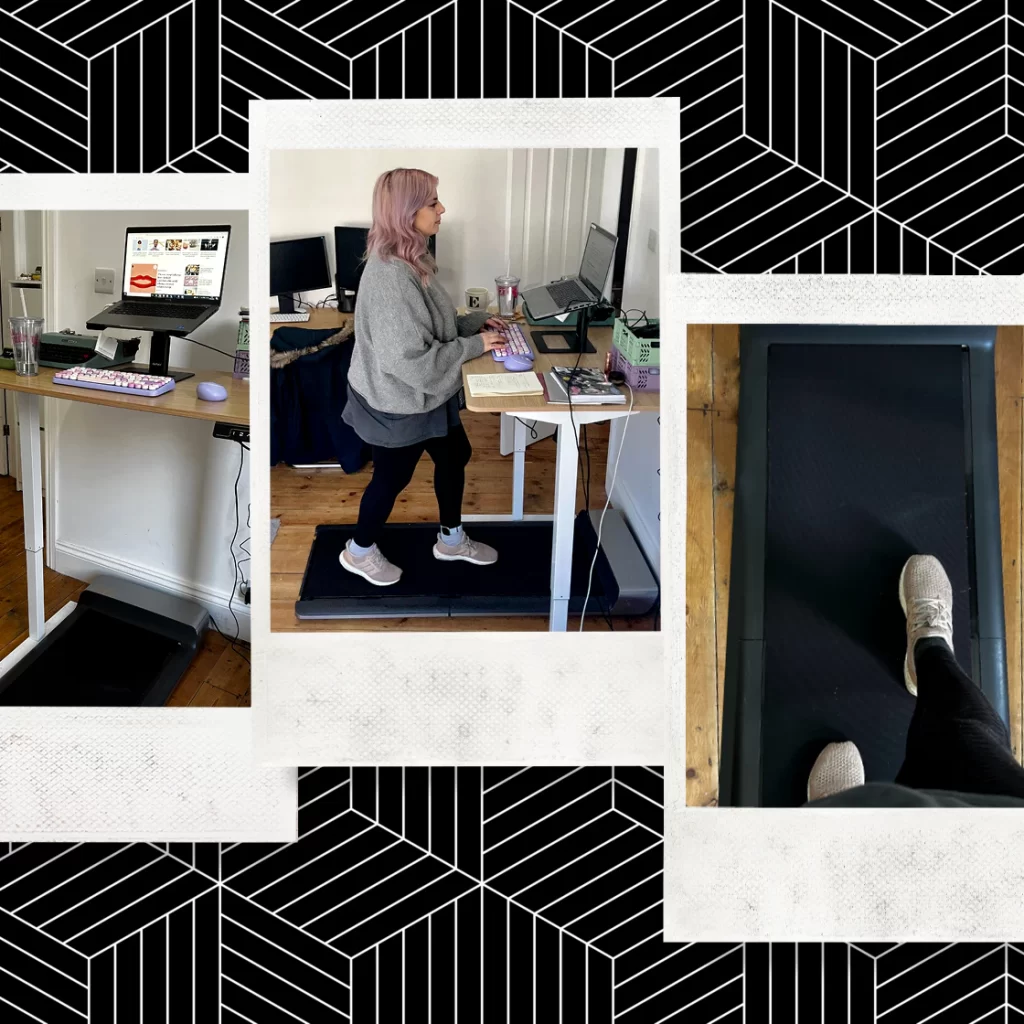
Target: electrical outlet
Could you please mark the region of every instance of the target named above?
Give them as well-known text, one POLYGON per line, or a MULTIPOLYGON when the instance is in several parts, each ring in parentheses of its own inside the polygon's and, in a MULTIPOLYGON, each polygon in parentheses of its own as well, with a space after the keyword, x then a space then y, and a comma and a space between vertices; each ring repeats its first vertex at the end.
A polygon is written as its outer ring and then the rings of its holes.
POLYGON ((653 252, 657 252, 658 244, 658 232, 654 229, 650 229, 648 236, 648 249, 653 252))
POLYGON ((239 580, 237 587, 237 598, 248 604, 250 596, 250 583, 246 580, 239 580))
POLYGON ((114 289, 115 271, 111 268, 96 268, 94 271, 94 293, 114 294, 114 289))

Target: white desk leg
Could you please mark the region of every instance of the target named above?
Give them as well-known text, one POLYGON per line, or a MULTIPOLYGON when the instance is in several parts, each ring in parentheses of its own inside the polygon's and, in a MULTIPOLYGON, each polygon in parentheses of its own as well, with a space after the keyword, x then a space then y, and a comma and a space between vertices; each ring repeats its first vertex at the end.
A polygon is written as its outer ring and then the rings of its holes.
POLYGON ((24 529, 27 569, 29 635, 34 640, 42 639, 45 631, 45 611, 43 587, 43 554, 44 532, 43 523, 39 404, 38 395, 18 393, 18 406, 24 517, 24 529))
POLYGON ((513 417, 513 493, 512 514, 514 519, 522 521, 524 514, 525 462, 526 438, 526 425, 517 417, 513 417))
POLYGON ((557 441, 551 581, 551 604, 549 622, 549 631, 566 631, 571 582, 574 525, 576 501, 578 449, 578 429, 567 423, 561 423, 558 428, 557 441))

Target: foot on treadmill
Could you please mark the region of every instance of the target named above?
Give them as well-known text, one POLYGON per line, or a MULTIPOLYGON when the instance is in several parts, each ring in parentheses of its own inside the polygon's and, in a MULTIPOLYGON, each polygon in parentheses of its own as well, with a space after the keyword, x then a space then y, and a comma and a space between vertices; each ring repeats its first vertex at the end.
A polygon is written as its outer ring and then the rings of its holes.
POLYGON ((498 553, 494 548, 487 545, 473 540, 463 532, 463 540, 457 545, 445 544, 440 533, 433 549, 434 558, 444 561, 454 561, 461 560, 477 565, 489 565, 495 563, 498 558, 498 553))
POLYGON ((907 649, 904 666, 904 678, 908 691, 917 696, 917 677, 914 659, 914 647, 918 640, 928 637, 937 637, 942 639, 953 649, 952 617, 953 605, 952 586, 942 565, 936 557, 927 555, 916 555, 908 559, 901 573, 899 584, 900 603, 907 618, 907 649))
POLYGON ((825 798, 864 784, 865 778, 863 762, 858 749, 852 741, 829 743, 818 756, 812 768, 808 781, 807 798, 809 802, 825 798))
POLYGON ((339 557, 339 562, 344 569, 362 577, 372 584, 379 586, 388 586, 397 583, 401 577, 402 570, 388 561, 376 544, 367 555, 360 557, 353 556, 347 542, 339 557))

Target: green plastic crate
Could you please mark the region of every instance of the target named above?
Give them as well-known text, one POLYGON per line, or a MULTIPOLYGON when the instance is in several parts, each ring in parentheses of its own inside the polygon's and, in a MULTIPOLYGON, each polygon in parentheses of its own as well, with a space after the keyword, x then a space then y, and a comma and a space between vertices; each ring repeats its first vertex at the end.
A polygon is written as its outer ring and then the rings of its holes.
MULTIPOLYGON (((660 365, 660 338, 637 338, 632 332, 623 319, 617 318, 614 323, 613 338, 613 343, 633 366, 643 367, 660 365)), ((656 326, 661 322, 657 319, 651 319, 649 323, 656 326)))

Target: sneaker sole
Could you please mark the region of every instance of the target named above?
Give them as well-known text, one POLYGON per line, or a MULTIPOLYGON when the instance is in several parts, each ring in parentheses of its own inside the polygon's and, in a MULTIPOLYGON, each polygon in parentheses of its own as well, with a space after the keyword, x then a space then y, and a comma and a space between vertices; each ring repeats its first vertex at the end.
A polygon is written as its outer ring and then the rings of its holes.
POLYGON ((435 546, 432 551, 435 559, 443 561, 464 561, 471 564, 483 566, 496 564, 497 559, 490 561, 486 561, 475 559, 462 555, 449 555, 441 553, 435 546))
POLYGON ((374 579, 366 572, 351 565, 344 560, 342 556, 339 556, 339 563, 346 571, 359 576, 375 586, 388 586, 396 584, 400 580, 401 576, 397 579, 393 581, 383 581, 374 579))

